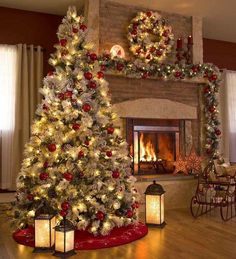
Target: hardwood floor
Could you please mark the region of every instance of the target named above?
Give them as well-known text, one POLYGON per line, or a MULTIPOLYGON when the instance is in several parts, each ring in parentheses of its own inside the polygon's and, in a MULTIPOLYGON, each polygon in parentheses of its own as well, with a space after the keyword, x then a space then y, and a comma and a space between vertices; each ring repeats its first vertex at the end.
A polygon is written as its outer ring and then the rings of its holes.
MULTIPOLYGON (((166 212, 166 219, 167 225, 163 230, 150 228, 147 236, 137 241, 126 245, 113 248, 90 251, 77 251, 77 255, 70 258, 91 259, 175 259, 190 259, 194 258, 203 259, 218 259, 227 258, 232 259, 236 258, 236 218, 226 223, 222 222, 216 209, 211 215, 203 216, 196 220, 191 217, 189 210, 182 209, 180 210, 172 210, 166 212)), ((35 259, 56 258, 48 254, 32 254, 32 248, 25 247, 14 242, 11 237, 11 231, 9 225, 9 220, 5 214, 1 211, 0 216, 0 259, 35 259)))

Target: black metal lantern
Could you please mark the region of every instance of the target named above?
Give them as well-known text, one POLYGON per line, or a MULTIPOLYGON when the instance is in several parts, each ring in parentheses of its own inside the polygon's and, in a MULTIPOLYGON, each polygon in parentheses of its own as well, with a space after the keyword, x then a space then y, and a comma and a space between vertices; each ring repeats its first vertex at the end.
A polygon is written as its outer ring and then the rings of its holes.
POLYGON ((145 214, 146 224, 149 225, 158 227, 163 228, 166 224, 164 220, 164 195, 165 191, 161 185, 156 183, 156 181, 153 181, 153 184, 149 185, 146 190, 145 193, 145 202, 146 200, 145 209, 145 214))
POLYGON ((64 217, 64 218, 59 225, 55 227, 55 249, 54 256, 62 258, 66 258, 76 254, 74 248, 74 241, 75 229, 72 223, 64 217))
POLYGON ((35 228, 35 248, 33 252, 36 253, 49 252, 53 252, 54 248, 55 238, 55 228, 56 222, 55 211, 50 207, 46 204, 45 204, 37 210, 35 214, 34 224, 35 228))

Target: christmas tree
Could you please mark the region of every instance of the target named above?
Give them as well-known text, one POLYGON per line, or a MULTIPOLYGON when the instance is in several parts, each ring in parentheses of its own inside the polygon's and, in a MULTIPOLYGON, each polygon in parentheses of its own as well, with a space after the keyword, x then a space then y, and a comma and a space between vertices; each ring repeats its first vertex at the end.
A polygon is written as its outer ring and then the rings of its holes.
POLYGON ((126 143, 122 137, 119 129, 116 125, 117 117, 111 105, 108 93, 108 84, 104 78, 104 66, 100 66, 97 55, 91 51, 92 47, 88 39, 88 31, 82 16, 77 16, 75 8, 70 7, 58 30, 59 43, 55 46, 56 50, 49 60, 50 64, 54 67, 54 71, 48 73, 44 80, 44 85, 40 91, 43 96, 42 102, 37 108, 36 117, 32 126, 30 142, 25 145, 24 159, 17 181, 17 198, 14 208, 14 224, 16 228, 23 228, 33 223, 35 213, 41 206, 47 206, 53 209, 57 214, 58 220, 65 216, 79 229, 86 229, 95 235, 107 235, 114 228, 136 223, 138 203, 137 198, 137 192, 133 185, 135 178, 130 175, 130 160, 126 143))

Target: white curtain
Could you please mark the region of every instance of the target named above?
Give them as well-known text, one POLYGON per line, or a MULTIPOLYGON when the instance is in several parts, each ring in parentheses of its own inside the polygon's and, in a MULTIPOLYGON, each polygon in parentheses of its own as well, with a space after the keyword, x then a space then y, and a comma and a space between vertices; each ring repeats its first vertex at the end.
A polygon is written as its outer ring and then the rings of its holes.
POLYGON ((16 79, 17 71, 16 73, 17 51, 17 47, 8 45, 0 45, 0 117, 1 147, 0 153, 1 155, 1 182, 0 188, 5 189, 10 189, 12 182, 12 168, 11 168, 13 153, 13 136, 15 124, 15 103, 16 83, 16 79))
POLYGON ((226 74, 226 85, 225 83, 226 91, 226 95, 227 117, 228 123, 227 121, 228 126, 229 140, 229 158, 230 162, 236 162, 236 71, 227 71, 226 74))

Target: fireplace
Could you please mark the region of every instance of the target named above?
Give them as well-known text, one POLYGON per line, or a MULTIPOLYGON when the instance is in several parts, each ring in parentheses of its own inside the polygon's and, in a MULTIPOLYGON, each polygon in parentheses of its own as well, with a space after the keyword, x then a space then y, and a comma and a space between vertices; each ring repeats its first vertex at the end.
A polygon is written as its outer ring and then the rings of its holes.
POLYGON ((132 157, 133 161, 133 172, 135 175, 170 174, 175 170, 173 163, 176 159, 180 152, 181 133, 180 128, 180 124, 181 124, 179 120, 139 119, 126 119, 127 141, 130 146, 130 153, 132 157))

